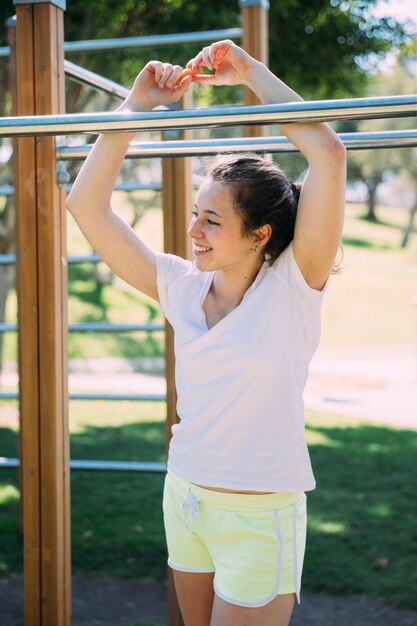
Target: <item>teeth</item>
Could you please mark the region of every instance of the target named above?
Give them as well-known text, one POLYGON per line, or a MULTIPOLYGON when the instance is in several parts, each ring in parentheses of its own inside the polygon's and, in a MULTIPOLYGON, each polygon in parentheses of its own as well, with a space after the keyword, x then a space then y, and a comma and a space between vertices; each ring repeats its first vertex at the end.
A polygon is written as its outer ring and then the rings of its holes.
POLYGON ((195 244, 194 243, 194 247, 196 251, 204 252, 210 250, 210 249, 211 248, 202 246, 195 244))

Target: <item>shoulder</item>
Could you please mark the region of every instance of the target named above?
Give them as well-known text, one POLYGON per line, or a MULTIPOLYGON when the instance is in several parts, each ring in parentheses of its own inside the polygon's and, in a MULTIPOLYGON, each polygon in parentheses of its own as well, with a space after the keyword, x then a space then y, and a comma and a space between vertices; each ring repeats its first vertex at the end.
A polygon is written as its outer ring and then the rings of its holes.
POLYGON ((172 282, 177 278, 193 271, 193 265, 191 261, 184 259, 180 256, 168 253, 156 252, 155 254, 157 273, 159 278, 168 282, 172 282))
POLYGON ((320 290, 311 287, 304 276, 297 262, 294 252, 294 243, 292 240, 289 245, 285 248, 274 262, 271 267, 273 271, 280 279, 284 281, 289 289, 299 298, 308 303, 313 303, 322 300, 324 294, 327 289, 329 281, 326 281, 320 290))

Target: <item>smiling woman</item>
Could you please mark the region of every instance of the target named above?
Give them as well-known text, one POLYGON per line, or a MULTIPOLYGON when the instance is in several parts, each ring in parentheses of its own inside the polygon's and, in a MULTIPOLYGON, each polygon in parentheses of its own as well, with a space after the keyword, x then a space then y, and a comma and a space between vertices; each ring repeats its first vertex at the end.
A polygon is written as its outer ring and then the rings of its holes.
MULTIPOLYGON (((149 249, 112 209, 109 198, 132 135, 101 135, 83 165, 66 204, 92 246, 118 275, 144 293, 156 299, 174 329, 178 423, 173 426, 164 491, 163 508, 170 567, 174 570, 176 591, 186 626, 288 625, 295 599, 299 601, 306 535, 306 491, 314 489, 315 482, 304 434, 303 391, 310 361, 319 343, 321 307, 340 242, 343 222, 346 169, 345 148, 337 136, 325 123, 297 123, 282 125, 284 133, 308 160, 309 170, 302 185, 291 183, 280 169, 255 154, 216 156, 198 193, 188 229, 193 245, 193 261, 149 249)), ((264 104, 303 100, 259 62, 227 39, 202 49, 185 68, 153 60, 142 70, 121 110, 142 111, 180 99, 192 82, 220 85, 242 84, 248 86, 264 104), (214 74, 202 74, 204 66, 214 74)))

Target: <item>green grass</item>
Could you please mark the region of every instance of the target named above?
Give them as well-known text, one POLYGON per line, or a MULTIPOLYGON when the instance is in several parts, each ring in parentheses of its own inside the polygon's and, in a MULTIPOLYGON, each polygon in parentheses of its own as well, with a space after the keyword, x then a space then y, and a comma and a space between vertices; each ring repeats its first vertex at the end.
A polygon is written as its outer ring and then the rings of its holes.
MULTIPOLYGON (((339 417, 309 413, 307 434, 319 489, 309 493, 309 532, 303 579, 303 590, 347 594, 359 592, 379 595, 393 605, 416 609, 417 559, 416 503, 414 478, 417 455, 417 431, 397 429, 339 417)), ((415 314, 411 301, 417 294, 417 237, 414 233, 406 250, 399 249, 401 230, 407 219, 405 211, 378 207, 381 223, 371 224, 361 219, 362 205, 348 206, 344 235, 345 267, 340 277, 334 277, 324 303, 322 346, 328 347, 408 343, 414 340, 415 314)), ((96 572, 123 577, 151 576, 160 581, 166 577, 166 553, 161 506, 163 476, 72 472, 72 539, 73 567, 76 572, 96 572)), ((72 402, 70 406, 71 456, 75 459, 165 461, 165 408, 163 404, 118 402, 72 402)), ((158 306, 116 278, 112 285, 98 289, 88 265, 70 267, 69 321, 149 322, 162 320, 158 306)), ((164 350, 162 334, 125 333, 112 335, 78 333, 69 336, 69 358, 161 356, 164 350)), ((1 471, 0 479, 0 575, 22 570, 22 544, 19 528, 19 503, 15 471, 1 471)), ((17 456, 17 407, 15 402, 1 402, 0 407, 0 456, 17 456)), ((146 213, 138 228, 150 247, 161 250, 161 211, 156 208, 146 213)), ((90 249, 70 217, 68 227, 70 253, 88 253, 90 249)), ((16 360, 16 334, 7 333, 4 360, 16 360)), ((8 301, 6 322, 16 319, 16 299, 13 293, 8 301)), ((126 216, 129 210, 120 194, 117 199, 119 211, 126 216)))
MULTIPOLYGON (((392 605, 417 610, 417 601, 414 591, 417 585, 417 507, 414 476, 417 457, 417 431, 387 427, 356 420, 311 413, 308 417, 307 435, 318 486, 316 490, 309 493, 308 540, 303 578, 303 590, 340 594, 367 593, 382 597, 392 605)), ((75 572, 92 572, 121 577, 151 577, 162 581, 166 576, 166 553, 161 506, 163 476, 81 472, 72 472, 72 537, 73 567, 75 572)), ((163 406, 149 404, 140 407, 125 403, 94 403, 94 413, 90 403, 71 402, 71 458, 164 461, 165 427, 163 406)), ((3 471, 0 475, 0 574, 22 570, 21 538, 18 529, 18 504, 15 472, 3 471)), ((1 454, 14 456, 16 452, 16 426, 10 421, 0 429, 1 454)))

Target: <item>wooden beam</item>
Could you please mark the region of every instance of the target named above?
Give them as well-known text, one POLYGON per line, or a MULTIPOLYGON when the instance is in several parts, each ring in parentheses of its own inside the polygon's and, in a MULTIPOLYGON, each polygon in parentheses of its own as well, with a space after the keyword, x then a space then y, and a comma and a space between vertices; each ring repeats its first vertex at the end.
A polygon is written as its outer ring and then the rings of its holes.
MULTIPOLYGON (((70 626, 70 562, 69 461, 67 368, 67 286, 65 212, 63 192, 56 183, 56 145, 53 136, 18 139, 16 231, 18 300, 19 310, 19 354, 24 551, 25 569, 25 626, 70 626)), ((28 3, 17 5, 17 90, 19 115, 39 115, 64 113, 63 31, 63 11, 51 2, 28 3)))
MULTIPOLYGON (((193 203, 193 198, 191 158, 180 158, 162 159, 162 200, 164 223, 164 251, 186 258, 192 258, 191 241, 186 232, 193 203)), ((179 421, 176 411, 175 367, 174 346, 174 335, 172 327, 166 321, 166 337, 165 341, 166 359, 167 405, 166 440, 166 452, 168 452, 169 443, 172 436, 172 426, 179 421)), ((168 566, 168 584, 169 626, 184 626, 175 590, 172 570, 168 566)), ((188 92, 181 102, 182 108, 192 108, 192 95, 188 92)), ((192 131, 179 131, 177 139, 192 139, 192 131)))
MULTIPOLYGON (((269 64, 269 31, 268 24, 269 2, 266 0, 240 0, 241 13, 243 33, 243 48, 254 58, 268 66, 269 64)), ((265 126, 246 126, 244 130, 245 136, 250 137, 264 136, 267 134, 265 126)), ((262 103, 249 88, 244 87, 244 104, 252 106, 262 103)))

